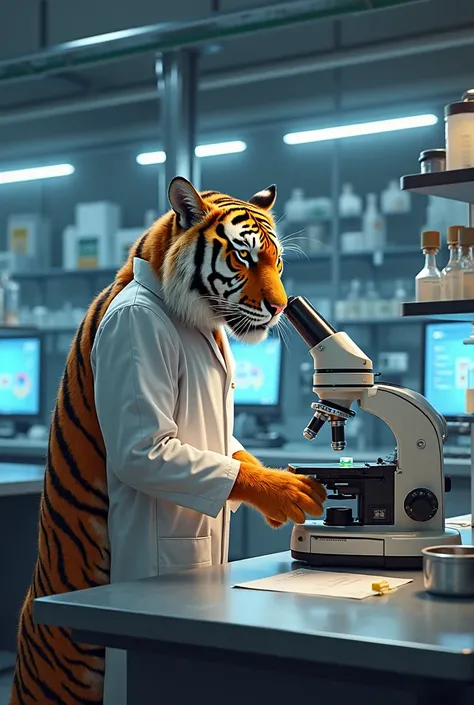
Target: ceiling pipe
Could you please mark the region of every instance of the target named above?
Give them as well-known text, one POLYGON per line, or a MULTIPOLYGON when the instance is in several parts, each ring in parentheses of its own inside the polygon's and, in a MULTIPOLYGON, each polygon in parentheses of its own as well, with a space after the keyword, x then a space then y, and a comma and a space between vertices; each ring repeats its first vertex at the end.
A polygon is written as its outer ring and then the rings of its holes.
MULTIPOLYGON (((326 52, 317 56, 274 62, 254 68, 247 68, 234 71, 204 74, 199 81, 199 89, 205 91, 222 89, 266 81, 288 78, 348 67, 401 58, 451 49, 472 46, 474 42, 474 28, 469 27, 458 30, 430 35, 424 35, 398 41, 376 44, 333 52, 326 52)), ((116 92, 95 97, 64 101, 57 101, 37 107, 33 105, 25 106, 18 110, 11 110, 0 113, 0 126, 16 124, 105 109, 159 100, 159 96, 155 87, 142 89, 135 89, 116 92)))
POLYGON ((316 20, 342 17, 365 12, 427 2, 429 0, 285 0, 278 3, 270 2, 227 13, 214 12, 205 17, 187 22, 172 22, 127 29, 96 36, 83 38, 43 49, 38 52, 9 59, 0 60, 0 83, 21 81, 102 64, 149 52, 161 53, 175 49, 205 46, 215 41, 222 41, 280 28, 290 27, 316 20))

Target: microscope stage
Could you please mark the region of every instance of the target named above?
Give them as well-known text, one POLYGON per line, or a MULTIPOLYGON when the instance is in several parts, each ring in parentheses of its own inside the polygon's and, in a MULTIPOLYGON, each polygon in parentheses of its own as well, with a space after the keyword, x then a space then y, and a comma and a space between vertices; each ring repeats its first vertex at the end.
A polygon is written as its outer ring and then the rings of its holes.
POLYGON ((288 465, 289 469, 296 474, 315 475, 322 471, 344 471, 353 472, 359 474, 364 474, 364 472, 369 470, 395 468, 396 464, 392 462, 354 463, 349 465, 338 463, 334 463, 311 463, 307 464, 299 463, 292 463, 288 465))

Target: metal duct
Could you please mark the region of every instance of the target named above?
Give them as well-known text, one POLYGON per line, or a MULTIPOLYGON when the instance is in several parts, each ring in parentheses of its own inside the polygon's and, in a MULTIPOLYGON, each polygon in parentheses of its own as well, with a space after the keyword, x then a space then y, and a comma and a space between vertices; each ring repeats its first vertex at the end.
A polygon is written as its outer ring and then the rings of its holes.
POLYGON ((122 59, 149 51, 161 53, 171 50, 201 46, 212 42, 235 38, 325 18, 337 18, 345 15, 428 1, 424 0, 288 0, 280 3, 273 3, 228 13, 213 13, 202 19, 189 22, 163 23, 147 27, 134 28, 77 40, 42 50, 36 53, 0 61, 0 83, 27 80, 37 77, 75 70, 122 59))
MULTIPOLYGON (((434 34, 428 37, 424 36, 393 42, 367 46, 335 52, 327 52, 313 58, 304 58, 278 62, 257 67, 251 67, 235 71, 203 75, 199 82, 200 91, 215 90, 258 82, 285 78, 369 63, 449 49, 474 45, 474 28, 466 28, 457 31, 434 34)), ((149 89, 136 89, 111 93, 91 98, 54 102, 39 107, 27 106, 21 109, 0 113, 0 125, 15 124, 98 110, 158 100, 158 92, 154 86, 149 89)))

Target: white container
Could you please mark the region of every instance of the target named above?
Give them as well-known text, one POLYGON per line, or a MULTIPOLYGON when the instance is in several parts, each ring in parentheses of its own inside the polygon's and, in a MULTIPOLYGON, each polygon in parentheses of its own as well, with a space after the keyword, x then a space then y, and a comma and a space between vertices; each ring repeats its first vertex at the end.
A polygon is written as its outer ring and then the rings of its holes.
POLYGON ((354 193, 352 184, 348 183, 343 185, 341 194, 338 203, 339 214, 341 218, 358 217, 362 215, 362 198, 354 193))
POLYGON ((7 234, 8 250, 13 255, 12 266, 12 271, 16 272, 37 270, 41 270, 51 266, 51 231, 50 222, 44 215, 32 213, 34 214, 14 214, 9 216, 7 222, 7 234))
POLYGON ((367 194, 367 205, 363 217, 363 223, 364 245, 366 249, 371 250, 382 249, 385 245, 385 221, 383 217, 378 211, 376 198, 376 194, 367 194))
POLYGON ((312 224, 306 227, 304 244, 302 244, 301 248, 305 253, 312 254, 320 252, 324 249, 324 240, 323 242, 324 232, 323 227, 319 224, 312 224))
POLYGON ((74 226, 67 226, 63 232, 63 266, 64 270, 95 269, 115 266, 114 258, 115 254, 113 248, 113 238, 102 235, 87 233, 82 233, 74 226))
POLYGON ((124 228, 117 231, 114 237, 115 260, 114 265, 120 267, 127 261, 131 247, 143 234, 143 228, 124 228))
POLYGON ((307 220, 307 203, 304 196, 304 191, 299 188, 294 188, 291 194, 291 198, 285 203, 285 209, 286 221, 290 223, 305 223, 307 220))
POLYGON ((352 253, 359 252, 364 250, 364 237, 362 232, 346 232, 341 235, 341 248, 344 253, 352 253))
POLYGON ((121 210, 119 205, 107 202, 77 203, 75 210, 75 224, 66 228, 63 234, 63 267, 68 270, 83 269, 93 269, 111 267, 115 266, 114 236, 120 228, 121 220, 121 210))
POLYGON ((381 199, 381 209, 383 214, 388 215, 409 213, 411 208, 411 196, 409 192, 401 190, 399 185, 396 180, 390 181, 387 189, 382 192, 381 199))
MULTIPOLYGON (((463 101, 450 104, 445 107, 445 129, 446 151, 446 166, 447 170, 454 170, 472 167, 474 166, 474 101, 463 97, 463 101)), ((472 98, 469 92, 464 95, 468 98, 472 98)))
POLYGON ((331 199, 324 197, 318 197, 316 198, 311 198, 306 200, 305 213, 308 222, 314 222, 330 220, 332 216, 332 203, 331 199))
POLYGON ((117 204, 106 202, 92 202, 90 203, 78 203, 75 208, 75 224, 79 233, 84 234, 98 235, 100 237, 105 235, 110 236, 114 234, 121 226, 121 207, 117 204))

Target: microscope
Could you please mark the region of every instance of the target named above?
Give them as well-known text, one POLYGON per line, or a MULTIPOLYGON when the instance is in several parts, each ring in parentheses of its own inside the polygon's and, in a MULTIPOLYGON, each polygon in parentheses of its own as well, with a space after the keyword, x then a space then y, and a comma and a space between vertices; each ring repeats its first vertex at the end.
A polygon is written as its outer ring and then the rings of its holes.
POLYGON ((289 464, 289 471, 314 477, 327 489, 328 499, 336 505, 328 507, 324 519, 306 521, 304 525, 295 525, 291 537, 291 554, 294 559, 316 566, 351 566, 401 569, 422 568, 422 549, 429 546, 461 543, 459 531, 445 527, 444 493, 450 490, 450 478, 444 476, 443 445, 447 437, 447 426, 445 420, 420 393, 390 384, 375 384, 372 362, 346 333, 336 331, 304 297, 290 297, 285 313, 288 319, 309 347, 314 363, 313 390, 319 398, 312 406, 314 413, 304 432, 306 439, 313 440, 325 423, 330 424, 333 450, 340 453, 345 447, 345 424, 356 415, 351 407, 356 401, 360 408, 383 420, 390 428, 396 440, 396 449, 390 457, 372 462, 355 463, 349 458, 327 464, 289 464), (352 508, 341 504, 355 499, 357 508, 354 516, 352 508))

